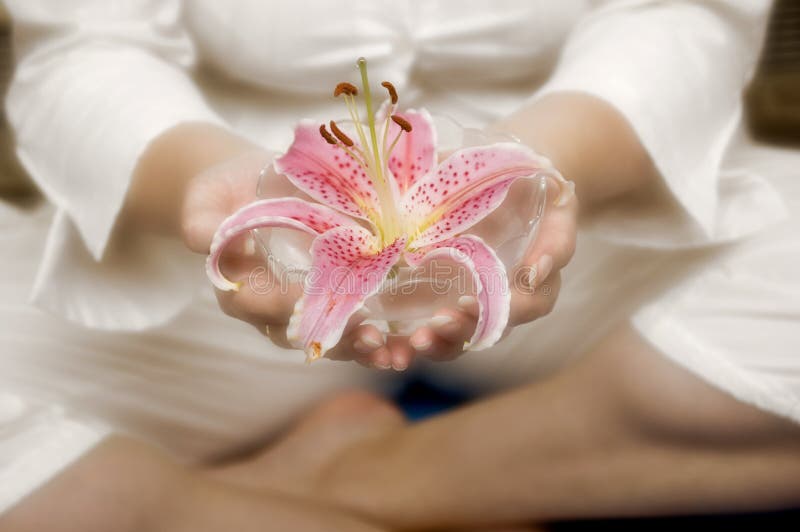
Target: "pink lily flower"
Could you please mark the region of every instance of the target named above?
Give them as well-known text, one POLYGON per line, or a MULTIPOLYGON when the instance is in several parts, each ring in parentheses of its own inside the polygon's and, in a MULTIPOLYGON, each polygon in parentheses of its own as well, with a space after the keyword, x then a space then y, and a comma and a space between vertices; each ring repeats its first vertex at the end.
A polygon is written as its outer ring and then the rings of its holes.
POLYGON ((397 94, 390 82, 382 82, 390 97, 376 114, 373 107, 365 60, 359 59, 367 121, 362 122, 356 102, 358 90, 353 84, 339 83, 333 96, 343 96, 352 120, 352 138, 332 120, 329 130, 308 120, 301 121, 295 129, 294 140, 287 152, 273 162, 276 173, 285 175, 295 186, 318 203, 295 198, 264 199, 245 206, 222 222, 214 236, 206 269, 211 282, 221 290, 237 290, 240 285, 225 278, 218 265, 224 249, 238 235, 258 228, 275 227, 291 228, 317 235, 311 247, 312 269, 305 279, 305 292, 296 304, 286 336, 313 361, 337 344, 350 317, 364 305, 365 300, 378 291, 394 266, 403 260, 413 268, 443 256, 466 266, 474 278, 479 306, 477 326, 465 348, 475 350, 491 347, 501 336, 509 318, 510 294, 508 275, 493 249, 476 236, 463 233, 500 206, 514 180, 545 172, 565 183, 548 160, 519 144, 507 142, 458 150, 437 164, 437 136, 430 115, 425 109, 397 112, 397 94))

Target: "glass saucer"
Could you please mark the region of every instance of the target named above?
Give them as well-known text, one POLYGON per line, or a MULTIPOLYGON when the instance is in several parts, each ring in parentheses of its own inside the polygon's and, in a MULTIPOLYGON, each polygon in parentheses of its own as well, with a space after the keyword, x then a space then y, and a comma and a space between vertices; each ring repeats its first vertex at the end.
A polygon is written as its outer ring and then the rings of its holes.
MULTIPOLYGON (((476 293, 472 278, 463 266, 452 261, 437 259, 420 268, 412 268, 402 263, 395 267, 378 292, 365 302, 369 321, 390 334, 408 334, 424 323, 441 307, 454 307, 459 297, 476 293)), ((525 252, 533 244, 546 204, 547 175, 540 172, 517 180, 511 187, 503 204, 484 219, 465 232, 480 237, 493 248, 509 272, 517 265, 525 252)), ((274 228, 254 230, 254 238, 272 273, 281 283, 301 281, 311 266, 310 247, 314 237, 303 232, 287 229, 274 228)), ((520 142, 517 138, 507 134, 486 132, 472 128, 465 128, 449 117, 433 114, 440 156, 461 148, 492 144, 498 142, 520 142)), ((270 194, 271 187, 266 185, 263 175, 258 186, 259 198, 285 197, 285 186, 270 194)), ((306 199, 310 199, 298 189, 294 195, 306 199)))

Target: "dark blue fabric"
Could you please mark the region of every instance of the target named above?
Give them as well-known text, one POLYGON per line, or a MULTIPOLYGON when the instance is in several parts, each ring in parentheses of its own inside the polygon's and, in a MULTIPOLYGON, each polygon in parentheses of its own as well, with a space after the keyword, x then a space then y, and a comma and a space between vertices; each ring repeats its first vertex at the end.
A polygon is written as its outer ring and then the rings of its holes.
POLYGON ((473 399, 475 395, 462 389, 443 387, 428 380, 422 375, 416 375, 412 374, 401 386, 399 390, 393 396, 394 400, 410 420, 417 421, 441 413, 465 403, 473 399))

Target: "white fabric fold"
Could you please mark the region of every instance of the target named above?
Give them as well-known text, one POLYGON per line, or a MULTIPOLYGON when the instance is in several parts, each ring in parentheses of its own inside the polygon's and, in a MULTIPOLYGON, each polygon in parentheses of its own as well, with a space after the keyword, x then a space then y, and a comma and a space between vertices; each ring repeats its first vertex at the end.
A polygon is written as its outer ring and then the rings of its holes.
POLYGON ((206 285, 202 256, 192 253, 179 241, 163 237, 142 235, 135 239, 127 239, 122 246, 113 242, 101 261, 96 261, 82 243, 80 235, 62 210, 55 214, 48 236, 43 258, 30 295, 31 301, 39 307, 70 321, 90 329, 140 331, 168 322, 188 306, 206 285))
POLYGON ((90 327, 110 329, 140 329, 160 324, 186 305, 196 291, 199 268, 182 248, 154 239, 135 243, 136 252, 108 249, 115 221, 122 207, 136 163, 148 144, 162 132, 184 122, 225 123, 208 105, 186 71, 195 61, 194 47, 181 23, 181 2, 175 0, 156 3, 142 0, 120 2, 11 0, 7 4, 14 18, 18 65, 7 96, 7 113, 16 135, 18 155, 27 171, 57 210, 32 298, 44 308, 90 327), (177 269, 191 265, 183 274, 177 269))
POLYGON ((742 125, 742 89, 753 72, 765 26, 769 1, 695 1, 618 0, 603 2, 574 29, 564 49, 556 71, 534 98, 561 91, 587 93, 603 100, 618 110, 627 120, 650 155, 674 204, 666 200, 661 208, 639 208, 635 205, 612 205, 595 219, 588 229, 617 242, 659 248, 691 247, 741 238, 785 217, 783 204, 766 181, 755 176, 725 171, 725 158, 742 125), (731 212, 731 204, 748 209, 742 218, 731 212))
POLYGON ((32 403, 15 394, 0 391, 0 514, 10 508, 92 448, 110 433, 104 426, 75 419, 57 405, 44 405, 32 403))

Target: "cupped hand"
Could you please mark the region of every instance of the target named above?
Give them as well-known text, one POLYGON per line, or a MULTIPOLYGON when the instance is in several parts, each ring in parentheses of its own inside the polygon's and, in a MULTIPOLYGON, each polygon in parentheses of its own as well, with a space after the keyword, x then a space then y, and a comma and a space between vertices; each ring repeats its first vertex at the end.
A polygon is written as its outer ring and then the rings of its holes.
MULTIPOLYGON (((509 284, 511 292, 511 305, 509 321, 509 328, 536 320, 550 313, 554 308, 561 285, 561 270, 572 258, 576 244, 578 212, 578 202, 573 192, 553 179, 548 179, 547 198, 548 202, 539 227, 537 237, 525 254, 519 265, 509 273, 509 284)), ((474 297, 463 294, 455 308, 443 308, 436 312, 426 325, 417 329, 408 337, 394 337, 360 358, 362 363, 403 370, 409 366, 415 357, 424 356, 437 361, 451 360, 463 354, 465 344, 471 337, 477 323, 478 303, 474 297)), ((515 208, 512 198, 508 198, 501 208, 515 208)), ((377 331, 369 330, 369 334, 375 335, 377 344, 377 331)), ((361 346, 366 353, 369 346, 361 346)))
MULTIPOLYGON (((441 361, 453 359, 463 354, 465 342, 470 338, 477 322, 478 306, 473 296, 460 297, 457 307, 440 309, 425 325, 408 337, 394 336, 386 337, 376 326, 364 322, 365 314, 357 313, 351 318, 339 343, 325 355, 334 360, 353 360, 369 368, 405 370, 417 355, 441 361)), ((207 254, 214 234, 221 222, 241 207, 257 199, 259 176, 263 174, 262 188, 269 189, 269 196, 291 196, 297 192, 287 179, 276 174, 271 166, 272 154, 261 150, 254 150, 207 169, 195 176, 187 185, 182 214, 182 233, 187 246, 195 252, 207 254)), ((253 238, 247 235, 227 248, 221 266, 227 278, 240 283, 239 291, 215 291, 220 307, 226 314, 251 324, 281 347, 291 347, 286 331, 295 304, 302 294, 302 280, 298 278, 277 279, 268 267, 253 238)), ((555 304, 560 286, 560 271, 571 258, 575 245, 577 221, 577 199, 568 194, 560 204, 550 200, 541 222, 537 238, 517 268, 510 273, 511 307, 509 327, 535 320, 549 313, 555 304)), ((548 198, 557 198, 560 193, 560 186, 552 179, 548 184, 548 198)), ((515 208, 510 198, 502 208, 515 208)))
MULTIPOLYGON (((214 233, 222 221, 241 207, 257 199, 258 180, 261 170, 269 165, 273 155, 263 151, 254 150, 207 169, 195 176, 187 185, 182 214, 182 230, 185 243, 191 250, 208 255, 214 233)), ((275 285, 272 274, 265 266, 264 258, 258 253, 253 237, 248 235, 241 238, 225 251, 222 267, 227 277, 242 284, 238 291, 215 291, 221 308, 226 314, 252 324, 276 343, 285 346, 285 327, 299 293, 297 285, 287 285, 284 290, 266 289, 275 285)), ((279 179, 270 185, 277 187, 281 186, 279 179)))
MULTIPOLYGON (((276 174, 271 165, 273 154, 260 150, 252 150, 203 171, 190 180, 186 188, 182 212, 181 228, 186 245, 196 253, 208 254, 212 239, 221 222, 240 208, 258 199, 259 178, 263 175, 261 189, 269 191, 270 196, 292 196, 297 190, 282 176, 276 174)), ((227 248, 222 261, 222 269, 228 279, 241 283, 238 291, 215 290, 220 307, 226 314, 251 324, 281 347, 292 347, 286 335, 286 329, 296 302, 302 294, 302 279, 294 277, 277 278, 269 267, 251 235, 245 235, 227 248)), ((357 327, 363 316, 356 314, 348 325, 342 341, 331 354, 344 358, 360 358, 360 353, 351 349, 354 344, 360 347, 364 341, 361 337, 365 336, 368 344, 376 332, 369 327, 357 327)))

